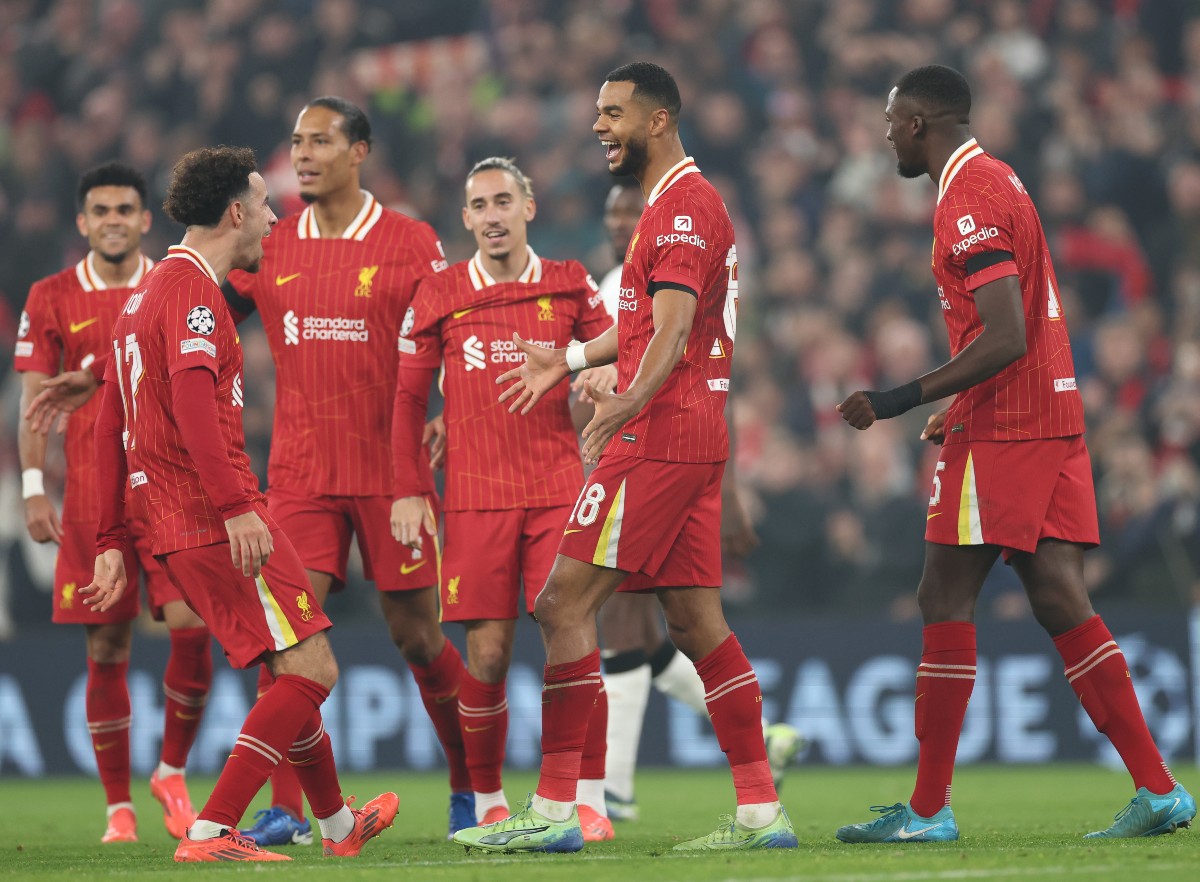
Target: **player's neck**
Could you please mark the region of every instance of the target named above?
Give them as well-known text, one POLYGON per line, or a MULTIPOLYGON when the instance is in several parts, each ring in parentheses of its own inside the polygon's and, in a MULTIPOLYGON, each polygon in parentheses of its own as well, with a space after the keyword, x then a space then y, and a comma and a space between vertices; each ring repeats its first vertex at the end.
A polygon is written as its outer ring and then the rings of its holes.
POLYGON ((951 157, 968 141, 973 137, 966 126, 957 126, 954 130, 939 137, 936 142, 930 145, 929 151, 928 176, 935 185, 940 185, 941 177, 951 157))
POLYGON ((322 238, 340 238, 361 211, 366 197, 356 181, 353 185, 324 195, 313 204, 313 209, 322 238))
POLYGON ((216 277, 218 285, 223 284, 232 268, 234 251, 227 236, 209 231, 205 228, 194 227, 187 230, 180 244, 200 254, 208 264, 216 277))
POLYGON ((491 257, 482 251, 479 252, 481 265, 488 275, 498 283, 517 281, 526 270, 530 259, 526 243, 522 243, 519 247, 515 248, 501 259, 491 257))
POLYGON ((108 288, 113 288, 125 287, 127 283, 135 274, 141 266, 142 255, 139 249, 129 253, 118 263, 110 262, 93 250, 91 264, 92 268, 108 288))
POLYGON ((685 159, 687 155, 677 135, 669 143, 664 145, 662 150, 649 156, 647 163, 639 175, 635 176, 641 186, 644 199, 648 202, 650 194, 658 183, 672 168, 685 159))

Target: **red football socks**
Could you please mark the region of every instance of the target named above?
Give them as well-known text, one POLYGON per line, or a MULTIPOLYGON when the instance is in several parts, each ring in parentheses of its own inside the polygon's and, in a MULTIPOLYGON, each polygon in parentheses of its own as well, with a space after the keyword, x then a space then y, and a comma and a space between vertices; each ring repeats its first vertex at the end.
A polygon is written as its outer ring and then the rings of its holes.
POLYGON ((930 817, 949 804, 955 759, 963 722, 976 677, 976 631, 973 622, 943 622, 925 626, 922 631, 923 641, 922 657, 916 675, 916 693, 914 711, 915 731, 919 744, 918 771, 910 805, 919 816, 930 817))
POLYGON ((212 658, 210 648, 210 633, 206 627, 170 630, 171 652, 163 678, 163 689, 165 697, 164 724, 161 761, 167 765, 181 768, 186 766, 187 758, 199 728, 212 679, 212 658))
MULTIPOLYGON (((297 819, 302 821, 305 817, 303 792, 295 770, 290 763, 278 763, 270 774, 271 792, 271 806, 284 809, 297 819)), ((258 682, 258 697, 260 701, 268 692, 276 680, 264 663, 259 669, 258 682)))
POLYGON ((436 659, 427 666, 409 665, 428 715, 434 727, 448 762, 451 792, 466 792, 472 789, 470 773, 468 769, 458 703, 462 679, 466 672, 460 653, 450 641, 446 639, 443 649, 436 659))
POLYGON ((314 711, 287 752, 287 761, 293 768, 311 808, 313 815, 319 819, 329 818, 341 810, 345 803, 338 779, 331 741, 325 730, 320 712, 314 711))
POLYGON ((731 634, 719 646, 694 664, 705 688, 705 700, 718 742, 730 765, 738 805, 771 803, 778 800, 767 758, 762 729, 762 700, 759 682, 735 635, 731 634))
POLYGON ((1175 780, 1166 766, 1145 723, 1124 656, 1098 614, 1053 640, 1064 662, 1066 678, 1099 732, 1107 736, 1126 765, 1136 787, 1145 787, 1152 793, 1165 794, 1175 786, 1175 780))
POLYGON ((460 719, 465 758, 469 776, 469 789, 479 793, 494 793, 502 789, 502 767, 505 754, 509 717, 505 680, 494 684, 485 683, 472 676, 469 671, 463 670, 458 695, 457 713, 460 719))
POLYGON ((545 799, 567 803, 574 803, 588 727, 601 686, 599 649, 580 659, 561 665, 546 665, 542 698, 542 764, 536 794, 545 799))
POLYGON ((608 724, 608 696, 603 684, 598 693, 588 724, 581 761, 579 776, 581 780, 604 780, 606 775, 607 732, 608 724))
POLYGON ((127 680, 128 661, 108 664, 96 662, 89 658, 85 705, 87 721, 92 740, 100 779, 105 792, 108 805, 131 802, 129 732, 131 720, 131 703, 127 680))

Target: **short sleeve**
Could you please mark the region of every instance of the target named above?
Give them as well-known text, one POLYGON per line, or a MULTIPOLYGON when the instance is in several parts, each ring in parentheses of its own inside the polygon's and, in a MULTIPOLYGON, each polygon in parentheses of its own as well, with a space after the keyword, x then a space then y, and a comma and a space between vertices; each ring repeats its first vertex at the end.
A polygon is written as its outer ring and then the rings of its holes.
POLYGON ((413 241, 413 249, 411 265, 417 268, 416 275, 419 279, 441 272, 447 268, 448 264, 441 241, 431 226, 423 222, 417 222, 413 241))
POLYGON ((436 308, 440 300, 440 288, 435 277, 429 276, 420 282, 402 321, 398 343, 400 363, 402 367, 439 367, 442 360, 442 344, 440 332, 440 313, 436 308))
POLYGON ((63 342, 57 318, 53 310, 45 282, 39 282, 32 287, 20 319, 17 339, 14 350, 14 367, 18 372, 37 371, 53 375, 59 372, 63 351, 63 342))
POLYGON ((712 277, 714 260, 724 263, 724 251, 719 245, 721 237, 708 218, 711 213, 702 204, 693 209, 680 206, 663 206, 666 210, 657 218, 652 231, 654 252, 653 263, 648 278, 648 287, 651 292, 663 287, 679 286, 699 296, 708 288, 706 282, 712 277))
POLYGON ((966 290, 970 292, 1000 278, 1018 273, 1013 256, 1013 212, 1010 206, 994 195, 985 194, 965 180, 962 186, 954 188, 946 193, 942 210, 943 235, 948 246, 951 263, 962 272, 966 290))
POLYGON ((583 278, 579 296, 581 306, 573 333, 575 339, 586 342, 599 336, 612 326, 613 320, 606 308, 599 287, 590 274, 580 264, 572 268, 583 278))
POLYGON ((209 369, 215 376, 219 375, 217 333, 218 315, 215 310, 224 308, 221 293, 210 281, 184 284, 172 291, 165 300, 160 320, 163 337, 163 345, 167 360, 167 373, 172 375, 179 371, 199 367, 209 369))

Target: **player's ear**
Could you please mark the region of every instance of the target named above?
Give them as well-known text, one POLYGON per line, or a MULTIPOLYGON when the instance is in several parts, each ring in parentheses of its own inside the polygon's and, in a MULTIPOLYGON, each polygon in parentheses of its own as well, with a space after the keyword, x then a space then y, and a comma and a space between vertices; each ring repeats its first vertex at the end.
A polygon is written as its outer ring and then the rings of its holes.
POLYGON ((924 116, 920 115, 914 115, 911 124, 912 132, 914 138, 923 138, 927 130, 927 122, 924 116))
POLYGON ((147 209, 142 211, 141 233, 144 235, 149 232, 152 222, 152 217, 151 212, 147 209))
POLYGON ((76 215, 76 221, 77 229, 80 235, 86 238, 88 235, 85 214, 81 211, 76 215))
POLYGON ((532 221, 536 215, 537 206, 534 198, 531 196, 526 199, 523 213, 525 221, 528 222, 532 221))
POLYGON ((366 141, 356 141, 351 145, 350 150, 351 161, 353 165, 359 165, 364 161, 369 153, 370 148, 366 141))
POLYGON ((671 121, 669 112, 664 108, 660 108, 652 112, 650 119, 650 134, 653 136, 659 135, 669 130, 671 121))
POLYGON ((472 231, 472 228, 469 219, 468 207, 463 205, 462 212, 462 217, 464 228, 469 231, 472 231))

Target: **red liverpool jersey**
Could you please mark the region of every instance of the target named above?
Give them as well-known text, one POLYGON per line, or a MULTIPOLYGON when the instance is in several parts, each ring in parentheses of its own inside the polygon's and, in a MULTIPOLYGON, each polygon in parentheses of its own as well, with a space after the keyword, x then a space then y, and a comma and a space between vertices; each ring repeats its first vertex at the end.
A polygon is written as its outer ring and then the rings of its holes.
POLYGON ((724 413, 728 390, 736 322, 737 294, 737 262, 732 223, 721 198, 689 156, 667 172, 652 190, 626 254, 622 272, 618 316, 619 350, 619 389, 629 389, 653 334, 652 296, 661 287, 690 289, 697 297, 697 309, 684 354, 650 402, 613 437, 604 453, 678 462, 716 462, 728 459, 728 436, 724 413))
POLYGON ((201 366, 215 375, 219 425, 214 426, 242 485, 260 517, 267 521, 265 501, 244 449, 242 355, 239 338, 212 269, 200 254, 184 246, 174 246, 130 297, 111 331, 112 358, 104 380, 120 384, 125 414, 125 445, 131 491, 142 496, 139 511, 146 511, 151 526, 152 550, 155 555, 227 541, 224 518, 202 488, 196 465, 187 450, 172 415, 171 375, 179 371, 201 366))
MULTIPOLYGON (((258 274, 231 273, 229 280, 247 303, 230 303, 235 312, 260 311, 276 368, 276 403, 268 473, 269 486, 310 495, 373 496, 393 493, 390 444, 400 324, 420 280, 446 267, 441 245, 431 226, 385 208, 366 192, 363 209, 338 240, 322 237, 312 207, 279 222, 265 243, 265 254, 258 274)), ((432 474, 423 458, 425 489, 433 491, 432 474)))
MULTIPOLYGON (((75 266, 40 281, 31 288, 20 324, 14 363, 16 371, 37 371, 56 376, 59 372, 86 368, 96 359, 109 351, 113 324, 130 294, 154 263, 143 256, 136 272, 124 287, 108 288, 96 270, 93 251, 75 266)), ((100 511, 95 471, 93 429, 100 405, 100 396, 95 396, 70 417, 65 440, 66 480, 62 517, 63 522, 97 523, 100 511)))
POLYGON ((596 284, 579 262, 542 260, 529 248, 529 264, 518 281, 497 283, 487 274, 477 256, 423 282, 404 325, 400 343, 402 364, 431 369, 443 365, 444 416, 447 433, 445 508, 454 512, 573 505, 583 478, 577 437, 569 413, 569 384, 564 382, 547 394, 527 416, 511 415, 499 401, 496 377, 525 360, 512 339, 513 333, 546 348, 561 348, 573 339, 587 340, 597 336, 613 324, 602 305, 596 284))
POLYGON ((1077 388, 1070 343, 1051 258, 1039 217, 1026 189, 1009 166, 984 152, 972 138, 953 154, 942 172, 935 215, 932 266, 954 356, 984 331, 972 294, 977 288, 1002 277, 1018 276, 1026 323, 1027 353, 995 376, 958 394, 946 417, 945 444, 972 441, 1012 441, 1076 435, 1084 432, 1083 405, 1077 388))

